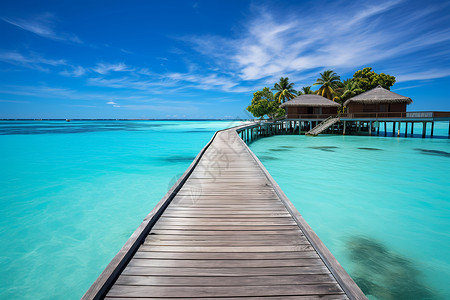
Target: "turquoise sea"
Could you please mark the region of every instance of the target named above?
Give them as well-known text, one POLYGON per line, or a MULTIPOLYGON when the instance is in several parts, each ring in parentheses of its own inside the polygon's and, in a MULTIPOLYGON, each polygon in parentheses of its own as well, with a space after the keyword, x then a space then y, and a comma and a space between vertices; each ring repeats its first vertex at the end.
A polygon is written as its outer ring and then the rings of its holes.
POLYGON ((1 121, 0 128, 0 299, 79 299, 89 287, 146 216, 188 166, 217 130, 236 125, 231 121, 71 121, 1 121))
MULTIPOLYGON (((435 133, 442 138, 413 138, 323 135, 316 137, 286 135, 262 138, 249 145, 309 224, 370 299, 450 299, 450 141, 447 137, 448 123, 436 124, 435 133)), ((415 132, 421 134, 421 126, 416 126, 415 132)))
MULTIPOLYGON (((228 121, 49 121, 2 121, 0 125, 0 205, 0 299, 79 299, 144 218, 184 171, 216 130, 236 125, 228 121)), ((450 299, 450 253, 450 140, 441 138, 432 139, 325 135, 317 137, 293 136, 275 136, 254 141, 250 146, 301 213, 341 263, 373 299, 450 299)), ((445 135, 448 124, 436 127, 435 133, 445 135)))

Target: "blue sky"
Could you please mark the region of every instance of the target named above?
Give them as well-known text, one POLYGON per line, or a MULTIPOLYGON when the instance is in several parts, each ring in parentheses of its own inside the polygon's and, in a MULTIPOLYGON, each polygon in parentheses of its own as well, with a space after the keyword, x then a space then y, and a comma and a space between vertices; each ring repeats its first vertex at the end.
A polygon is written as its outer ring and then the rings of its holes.
POLYGON ((245 108, 250 102, 254 91, 273 84, 282 76, 288 76, 297 89, 314 83, 319 73, 326 69, 333 69, 343 78, 351 77, 356 70, 369 66, 376 71, 396 76, 397 82, 391 90, 412 98, 414 102, 408 110, 450 110, 450 1, 242 1, 181 1, 1 1, 0 6, 0 118, 225 118, 246 117, 245 108))

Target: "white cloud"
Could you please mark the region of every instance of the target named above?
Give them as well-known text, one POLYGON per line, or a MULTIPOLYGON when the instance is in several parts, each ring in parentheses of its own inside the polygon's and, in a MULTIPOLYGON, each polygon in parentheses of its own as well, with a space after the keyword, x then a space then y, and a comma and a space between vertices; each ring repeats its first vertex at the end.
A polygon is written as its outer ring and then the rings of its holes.
POLYGON ((72 66, 72 70, 65 70, 60 72, 61 75, 66 76, 76 77, 80 77, 86 74, 86 70, 84 67, 80 66, 72 66))
POLYGON ((56 18, 50 13, 45 13, 29 19, 11 18, 2 18, 3 21, 40 36, 46 38, 59 41, 67 41, 77 43, 83 43, 76 35, 68 33, 58 32, 54 30, 56 18))
POLYGON ((111 72, 131 72, 135 69, 128 66, 124 63, 118 63, 114 64, 108 63, 98 63, 92 70, 100 74, 105 75, 110 73, 111 72))
POLYGON ((109 101, 105 104, 111 105, 116 108, 122 107, 119 105, 119 104, 113 101, 109 101))
POLYGON ((35 69, 43 71, 48 71, 44 66, 50 66, 54 67, 58 66, 67 65, 67 61, 62 59, 56 59, 58 60, 51 59, 47 59, 37 55, 25 56, 20 53, 12 51, 0 52, 0 61, 2 61, 10 64, 23 66, 28 68, 35 69))
POLYGON ((415 81, 420 80, 426 80, 440 78, 446 77, 450 76, 450 70, 431 69, 431 70, 424 71, 420 72, 411 72, 403 74, 400 74, 396 76, 396 81, 399 82, 415 81))
MULTIPOLYGON (((442 20, 439 15, 440 7, 431 5, 419 11, 404 11, 408 3, 399 0, 374 3, 370 1, 359 1, 353 4, 338 2, 328 7, 318 5, 309 10, 305 6, 301 14, 297 11, 278 13, 273 10, 257 8, 238 34, 231 38, 210 35, 185 37, 181 39, 194 47, 192 48, 211 61, 221 69, 238 75, 241 81, 276 81, 280 76, 305 77, 301 74, 314 72, 315 76, 325 68, 333 68, 339 71, 354 71, 356 68, 381 62, 386 65, 388 61, 396 65, 394 70, 397 72, 406 66, 395 61, 409 54, 421 51, 433 55, 431 48, 450 42, 450 31, 447 26, 438 26, 442 20)), ((416 71, 424 68, 420 65, 416 65, 416 71)), ((231 79, 236 83, 240 80, 231 79)), ((442 66, 442 71, 447 66, 442 66)))

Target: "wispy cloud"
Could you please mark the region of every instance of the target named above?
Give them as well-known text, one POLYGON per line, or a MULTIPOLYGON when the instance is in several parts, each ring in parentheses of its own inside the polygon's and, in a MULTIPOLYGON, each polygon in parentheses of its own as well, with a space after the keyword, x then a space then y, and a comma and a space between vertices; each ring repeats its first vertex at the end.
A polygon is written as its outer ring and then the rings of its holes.
POLYGON ((16 103, 21 104, 26 103, 30 103, 30 101, 14 100, 4 100, 0 99, 0 102, 3 103, 16 103))
POLYGON ((18 65, 33 69, 44 71, 49 71, 44 66, 51 66, 53 67, 58 66, 62 66, 67 65, 67 61, 63 59, 47 59, 35 54, 28 56, 26 56, 18 52, 10 51, 0 51, 0 61, 1 61, 15 65, 18 65))
POLYGON ((109 74, 111 72, 131 72, 135 70, 135 69, 128 66, 126 64, 121 62, 122 63, 98 63, 93 69, 93 71, 103 75, 109 74))
POLYGON ((81 66, 72 66, 70 70, 64 70, 60 72, 61 75, 66 76, 75 77, 79 77, 85 75, 87 71, 86 68, 85 68, 81 66))
MULTIPOLYGON (((440 5, 430 5, 425 9, 417 9, 413 11, 407 11, 409 4, 402 0, 379 2, 361 1, 354 4, 339 1, 326 7, 322 5, 306 9, 299 18, 299 11, 283 12, 281 19, 275 10, 266 8, 254 8, 253 13, 247 24, 244 24, 240 34, 230 38, 219 36, 191 36, 181 38, 198 52, 221 68, 239 75, 240 79, 246 81, 274 81, 285 74, 295 78, 312 71, 317 72, 326 68, 333 68, 344 72, 371 64, 391 61, 398 71, 405 67, 395 60, 420 51, 432 54, 434 48, 450 42, 450 32, 448 26, 438 26, 443 19, 439 17, 440 5)), ((420 77, 403 77, 399 80, 413 80, 420 77)), ((449 67, 447 58, 447 66, 442 66, 442 70, 449 67)), ((417 70, 424 67, 416 64, 417 70)))
POLYGON ((1 18, 3 21, 27 31, 33 33, 42 37, 58 41, 65 41, 77 43, 83 43, 76 35, 69 33, 58 31, 55 30, 57 18, 53 14, 49 13, 45 13, 34 17, 26 19, 18 18, 9 18, 5 17, 1 18))
POLYGON ((398 82, 416 81, 419 80, 427 80, 431 79, 447 77, 450 76, 450 70, 430 69, 430 70, 419 72, 401 73, 396 76, 397 83, 398 82))

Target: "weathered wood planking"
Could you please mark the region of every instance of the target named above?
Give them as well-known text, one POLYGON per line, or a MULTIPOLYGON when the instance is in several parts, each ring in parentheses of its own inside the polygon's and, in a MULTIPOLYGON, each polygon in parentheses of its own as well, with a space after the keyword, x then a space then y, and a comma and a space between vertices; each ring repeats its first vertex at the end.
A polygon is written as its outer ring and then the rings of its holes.
POLYGON ((245 126, 217 132, 213 138, 197 157, 187 171, 161 201, 85 295, 83 299, 178 299, 182 298, 197 299, 276 299, 367 299, 306 223, 256 157, 239 137, 235 130, 243 130, 245 126))

